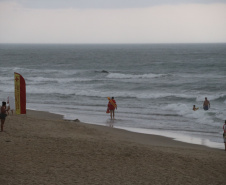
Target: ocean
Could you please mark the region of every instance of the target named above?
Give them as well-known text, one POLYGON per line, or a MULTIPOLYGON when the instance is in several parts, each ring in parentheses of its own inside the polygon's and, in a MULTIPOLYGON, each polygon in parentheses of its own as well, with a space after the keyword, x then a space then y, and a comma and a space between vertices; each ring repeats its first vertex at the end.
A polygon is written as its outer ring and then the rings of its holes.
POLYGON ((114 127, 142 133, 162 135, 186 142, 204 145, 217 148, 224 148, 222 136, 222 127, 226 118, 226 88, 225 84, 226 74, 226 44, 76 44, 0 44, 0 99, 5 101, 8 96, 14 96, 14 72, 21 74, 26 81, 27 101, 27 109, 46 111, 63 115, 65 119, 72 120, 78 119, 83 122, 114 127), (112 121, 106 111, 108 101, 107 97, 114 97, 117 103, 116 120, 112 121), (205 96, 211 102, 209 111, 204 111, 202 107, 205 96), (196 111, 192 111, 193 105, 200 108, 196 111))

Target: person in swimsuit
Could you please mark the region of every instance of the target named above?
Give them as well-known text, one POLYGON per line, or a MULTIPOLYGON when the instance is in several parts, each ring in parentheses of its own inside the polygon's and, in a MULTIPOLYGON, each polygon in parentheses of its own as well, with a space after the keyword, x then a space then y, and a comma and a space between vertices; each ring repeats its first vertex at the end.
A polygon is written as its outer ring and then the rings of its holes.
POLYGON ((204 110, 208 110, 210 107, 210 103, 207 99, 207 97, 205 97, 205 100, 203 104, 203 108, 204 110))
POLYGON ((7 98, 8 110, 8 116, 11 109, 12 116, 13 114, 14 109, 15 111, 15 101, 14 100, 11 96, 7 98))
POLYGON ((223 126, 223 130, 224 130, 223 136, 225 147, 225 152, 226 150, 226 119, 225 122, 223 126))
POLYGON ((115 99, 114 101, 114 97, 113 96, 110 100, 109 98, 108 108, 110 112, 110 116, 112 120, 112 117, 114 120, 115 114, 114 112, 116 107, 117 110, 117 105, 115 99))
POLYGON ((196 108, 194 104, 193 107, 193 111, 195 111, 199 109, 200 108, 196 108))
POLYGON ((6 108, 6 102, 2 102, 1 111, 0 115, 1 123, 1 132, 3 132, 4 122, 5 124, 5 119, 7 115, 6 113, 8 110, 6 108))

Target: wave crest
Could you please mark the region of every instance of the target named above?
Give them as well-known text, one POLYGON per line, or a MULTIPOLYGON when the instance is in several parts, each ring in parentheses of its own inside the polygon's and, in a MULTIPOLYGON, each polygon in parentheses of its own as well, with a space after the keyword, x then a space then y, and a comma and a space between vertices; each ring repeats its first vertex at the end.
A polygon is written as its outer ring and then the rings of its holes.
POLYGON ((107 78, 120 79, 144 79, 157 78, 169 76, 168 74, 151 74, 153 73, 139 75, 133 74, 129 74, 115 73, 111 73, 107 75, 107 78))

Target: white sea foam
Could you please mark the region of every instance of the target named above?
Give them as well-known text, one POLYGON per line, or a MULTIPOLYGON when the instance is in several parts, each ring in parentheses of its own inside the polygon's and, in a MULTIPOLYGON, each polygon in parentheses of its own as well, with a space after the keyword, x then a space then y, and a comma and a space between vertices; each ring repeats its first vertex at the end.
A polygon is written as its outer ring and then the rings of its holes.
POLYGON ((13 81, 14 79, 13 75, 12 77, 3 77, 5 76, 1 77, 1 83, 9 84, 7 83, 11 82, 15 82, 13 81))
POLYGON ((36 77, 31 77, 26 80, 32 81, 29 83, 35 83, 39 82, 37 83, 44 82, 50 82, 65 83, 76 82, 80 82, 91 81, 91 79, 79 78, 52 78, 36 77))
POLYGON ((118 97, 125 98, 129 98, 146 99, 154 99, 170 97, 173 98, 182 98, 187 99, 196 98, 192 95, 181 94, 165 93, 161 93, 145 92, 139 93, 131 91, 114 91, 112 90, 108 91, 104 91, 104 92, 100 90, 88 90, 90 91, 84 90, 75 90, 75 95, 87 96, 94 97, 92 96, 99 97, 103 97, 114 96, 120 98, 118 97))
POLYGON ((222 93, 224 92, 220 93, 222 92, 217 92, 217 93, 213 95, 214 94, 207 94, 199 95, 196 99, 196 101, 204 101, 204 99, 206 96, 209 101, 214 100, 216 100, 220 98, 225 98, 226 96, 226 92, 222 93))
POLYGON ((120 79, 145 79, 156 78, 169 76, 166 74, 151 74, 153 73, 147 74, 138 75, 134 74, 129 74, 115 73, 111 73, 107 75, 107 78, 120 79))
MULTIPOLYGON (((216 118, 220 119, 221 120, 226 120, 226 112, 222 111, 217 111, 216 114, 216 118)), ((223 122, 222 121, 222 123, 223 123, 223 122)))
POLYGON ((135 97, 140 98, 154 99, 161 98, 171 97, 180 98, 188 99, 195 98, 193 95, 185 94, 169 93, 161 93, 155 92, 157 93, 148 92, 146 93, 141 93, 134 95, 135 97))
POLYGON ((180 103, 176 104, 171 104, 167 105, 161 109, 171 111, 177 114, 187 118, 191 118, 191 120, 195 119, 199 124, 207 125, 211 125, 211 126, 215 125, 216 126, 220 126, 221 124, 222 123, 218 123, 214 122, 213 118, 212 117, 209 113, 211 113, 211 111, 204 111, 201 107, 199 110, 195 111, 192 110, 192 106, 188 106, 187 104, 183 104, 180 103))

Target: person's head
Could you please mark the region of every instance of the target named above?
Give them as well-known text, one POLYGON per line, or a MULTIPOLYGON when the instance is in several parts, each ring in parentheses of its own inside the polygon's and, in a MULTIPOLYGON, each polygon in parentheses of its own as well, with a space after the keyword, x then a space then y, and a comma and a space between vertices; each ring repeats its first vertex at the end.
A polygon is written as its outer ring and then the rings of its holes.
POLYGON ((114 97, 111 98, 114 99, 114 97))
POLYGON ((2 104, 2 106, 6 106, 6 102, 3 101, 2 104))
POLYGON ((195 105, 193 105, 193 108, 195 108, 195 105))
POLYGON ((207 100, 207 97, 205 97, 205 100, 207 100))

